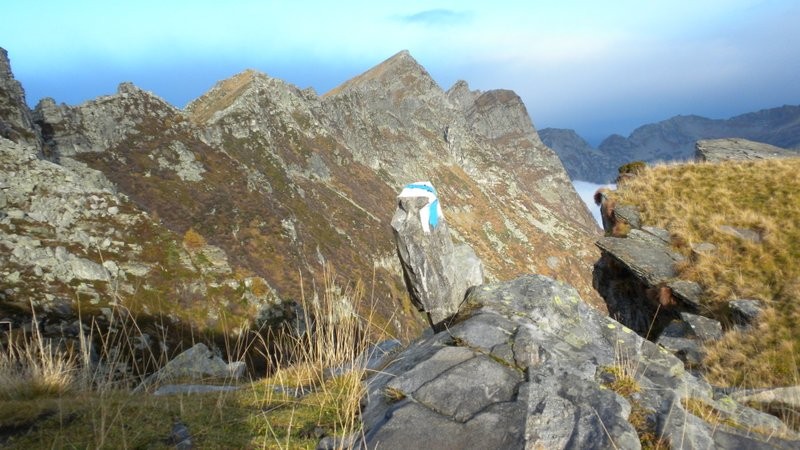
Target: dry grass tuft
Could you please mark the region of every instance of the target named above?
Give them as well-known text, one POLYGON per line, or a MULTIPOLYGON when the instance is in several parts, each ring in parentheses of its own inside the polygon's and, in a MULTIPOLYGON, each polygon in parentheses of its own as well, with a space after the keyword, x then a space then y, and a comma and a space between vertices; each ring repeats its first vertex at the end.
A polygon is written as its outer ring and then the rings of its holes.
POLYGON ((76 358, 72 355, 66 355, 59 349, 56 343, 43 337, 38 329, 34 326, 31 336, 23 335, 18 339, 10 332, 5 350, 0 353, 0 400, 18 400, 29 399, 45 396, 58 396, 70 391, 76 386, 78 364, 76 358))
MULTIPOLYGON (((254 346, 276 354, 265 355, 278 364, 269 377, 248 383, 235 392, 170 396, 130 395, 128 389, 142 380, 128 358, 119 356, 131 353, 142 335, 134 317, 121 306, 115 313, 112 323, 113 332, 91 327, 89 332, 80 336, 79 351, 65 352, 35 331, 19 340, 9 335, 0 355, 0 445, 18 448, 162 448, 175 420, 183 422, 192 434, 192 442, 200 448, 313 448, 319 440, 317 429, 330 436, 347 436, 360 431, 359 418, 365 372, 359 357, 368 346, 374 308, 366 307, 367 315, 359 314, 357 307, 364 302, 364 285, 359 282, 342 286, 331 268, 324 268, 322 290, 310 300, 303 297, 305 319, 300 331, 285 329, 282 334, 260 335, 261 342, 233 343, 229 347, 254 346)), ((139 361, 151 372, 167 362, 165 355, 151 355, 139 361)), ((252 339, 253 332, 237 334, 252 339)))
POLYGON ((800 167, 800 158, 763 161, 684 164, 649 167, 627 181, 613 196, 617 201, 638 206, 644 223, 667 228, 673 237, 673 243, 685 256, 691 256, 691 245, 705 242, 713 243, 718 248, 713 253, 694 256, 680 267, 681 277, 700 283, 706 291, 705 305, 706 310, 729 326, 727 301, 737 298, 756 298, 767 306, 758 328, 751 333, 729 333, 720 343, 709 345, 707 362, 710 381, 717 384, 756 387, 798 384, 796 361, 786 355, 800 355, 800 256, 800 167), (750 238, 737 237, 729 227, 749 232, 750 238))

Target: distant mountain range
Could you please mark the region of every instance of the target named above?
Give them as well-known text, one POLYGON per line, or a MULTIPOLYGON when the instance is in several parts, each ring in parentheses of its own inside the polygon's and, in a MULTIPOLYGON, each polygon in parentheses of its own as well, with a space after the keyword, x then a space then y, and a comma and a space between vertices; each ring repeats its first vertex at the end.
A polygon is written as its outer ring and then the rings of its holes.
POLYGON ((602 141, 598 148, 594 148, 573 130, 548 128, 538 131, 542 141, 558 154, 572 179, 603 183, 613 182, 617 175, 617 167, 628 162, 638 160, 649 162, 684 160, 693 158, 697 139, 741 138, 789 149, 800 149, 800 105, 779 107, 740 115, 727 119, 711 119, 695 115, 679 115, 666 120, 641 126, 627 137, 615 134, 602 141))

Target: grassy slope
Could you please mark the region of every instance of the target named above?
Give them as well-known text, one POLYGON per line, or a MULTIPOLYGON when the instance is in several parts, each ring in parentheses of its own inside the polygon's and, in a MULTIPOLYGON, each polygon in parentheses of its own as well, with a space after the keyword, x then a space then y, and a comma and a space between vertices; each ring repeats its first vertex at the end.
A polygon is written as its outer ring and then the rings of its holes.
POLYGON ((707 360, 709 381, 725 385, 752 386, 792 385, 800 381, 797 360, 800 356, 800 176, 800 159, 660 166, 648 169, 622 186, 616 194, 621 202, 639 205, 644 223, 667 228, 671 232, 675 246, 687 256, 691 254, 691 244, 711 242, 718 248, 713 254, 692 257, 681 270, 681 277, 700 283, 706 291, 705 305, 707 312, 729 325, 727 302, 738 297, 760 299, 766 306, 762 319, 755 330, 748 333, 730 332, 719 342, 709 346, 707 360), (758 231, 763 240, 758 243, 738 238, 719 230, 722 225, 758 231))
POLYGON ((271 390, 272 383, 286 385, 286 380, 267 379, 248 385, 236 392, 155 397, 150 395, 133 395, 123 392, 104 393, 80 393, 55 397, 0 402, 0 440, 4 448, 171 448, 169 438, 174 422, 185 424, 191 434, 193 444, 198 448, 314 448, 318 441, 313 432, 317 426, 331 434, 337 434, 352 426, 341 407, 352 394, 354 382, 345 376, 327 382, 324 390, 299 399, 271 390))
MULTIPOLYGON (((81 355, 65 355, 56 351, 49 340, 38 333, 18 343, 11 343, 0 351, 0 448, 171 448, 169 437, 175 423, 179 422, 187 427, 197 448, 314 448, 319 440, 318 429, 331 436, 347 435, 359 430, 358 411, 363 392, 364 369, 357 367, 334 378, 325 376, 326 369, 354 361, 367 347, 375 313, 362 316, 353 313, 356 305, 364 303, 364 285, 341 285, 330 269, 323 274, 324 291, 319 299, 303 306, 315 320, 306 315, 305 328, 309 334, 272 335, 263 339, 278 339, 285 343, 281 348, 269 348, 262 340, 260 348, 276 351, 279 368, 268 377, 241 384, 236 392, 187 395, 156 396, 119 389, 122 384, 114 377, 105 377, 102 367, 114 366, 117 347, 130 344, 117 341, 111 334, 135 336, 136 323, 104 336, 100 341, 110 346, 99 349, 101 365, 90 364, 89 351, 80 351, 81 355), (289 393, 307 392, 298 398, 289 393)), ((190 384, 231 384, 229 380, 201 380, 190 384)))

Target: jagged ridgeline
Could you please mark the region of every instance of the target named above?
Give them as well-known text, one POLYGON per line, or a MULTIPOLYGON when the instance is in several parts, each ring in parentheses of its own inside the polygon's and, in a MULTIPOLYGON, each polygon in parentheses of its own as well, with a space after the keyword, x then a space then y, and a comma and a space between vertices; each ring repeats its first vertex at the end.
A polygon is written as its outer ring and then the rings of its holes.
POLYGON ((0 56, 0 104, 2 209, 0 227, 3 315, 14 315, 33 306, 48 316, 57 310, 72 318, 80 304, 85 314, 99 314, 114 303, 154 315, 162 312, 205 329, 219 329, 226 323, 292 315, 290 303, 321 289, 322 264, 334 267, 341 280, 364 282, 375 309, 374 319, 394 337, 416 336, 423 323, 407 300, 389 226, 399 190, 407 183, 430 179, 438 189, 448 223, 457 241, 468 242, 484 262, 490 279, 505 279, 535 271, 573 284, 588 301, 600 301, 591 286, 590 265, 598 258, 592 243, 599 231, 587 209, 577 196, 557 156, 542 144, 520 98, 511 91, 472 92, 464 81, 445 92, 405 50, 322 96, 250 69, 221 82, 182 110, 127 82, 116 93, 70 107, 45 98, 30 112, 4 52, 0 56))

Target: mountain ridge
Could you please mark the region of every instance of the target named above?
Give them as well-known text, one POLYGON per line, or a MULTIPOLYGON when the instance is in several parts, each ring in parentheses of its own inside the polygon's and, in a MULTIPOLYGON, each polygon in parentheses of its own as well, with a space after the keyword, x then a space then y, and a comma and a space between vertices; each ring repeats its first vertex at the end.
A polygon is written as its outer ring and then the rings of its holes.
MULTIPOLYGON (((318 287, 321 265, 332 265, 346 280, 374 280, 376 315, 395 336, 414 336, 423 322, 410 311, 388 226, 400 187, 414 181, 431 180, 437 188, 455 241, 471 243, 484 262, 490 279, 505 279, 534 270, 572 283, 599 308, 603 307, 593 290, 589 268, 598 255, 592 244, 599 230, 572 187, 558 157, 541 143, 523 103, 512 91, 471 92, 465 82, 448 93, 442 90, 408 52, 401 52, 323 96, 250 69, 221 81, 182 110, 129 83, 121 83, 116 93, 70 107, 45 98, 33 109, 31 132, 41 136, 40 156, 60 166, 85 165, 175 236, 197 236, 224 254, 232 272, 258 278, 278 304, 302 299, 301 278, 318 287)), ((186 288, 174 284, 166 297, 180 297, 186 288)), ((99 296, 110 286, 97 286, 99 296)), ((136 291, 127 300, 138 303, 136 291)), ((209 310, 209 318, 221 312, 209 310)), ((23 113, 28 106, 16 104, 23 113)))
POLYGON ((627 162, 641 160, 646 162, 681 161, 693 158, 695 141, 704 139, 741 138, 789 149, 800 149, 800 105, 784 105, 779 107, 741 114, 725 119, 712 119, 697 115, 678 115, 665 120, 640 126, 626 137, 616 134, 608 136, 595 148, 589 145, 577 145, 559 129, 545 129, 540 132, 546 144, 559 154, 572 178, 599 183, 613 182, 617 174, 616 169, 627 162), (585 159, 591 160, 593 164, 584 164, 585 159))

